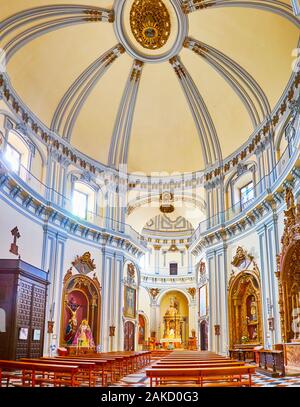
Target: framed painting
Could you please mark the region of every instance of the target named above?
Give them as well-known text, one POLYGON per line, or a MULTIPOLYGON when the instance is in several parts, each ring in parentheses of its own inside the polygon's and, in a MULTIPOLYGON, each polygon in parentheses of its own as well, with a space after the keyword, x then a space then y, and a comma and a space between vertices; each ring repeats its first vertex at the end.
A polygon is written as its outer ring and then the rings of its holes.
POLYGON ((41 330, 37 329, 34 329, 33 332, 33 340, 35 341, 39 341, 41 338, 41 330))
POLYGON ((208 315, 207 314, 207 285, 205 285, 200 288, 199 299, 200 304, 199 305, 199 309, 200 317, 208 315))
POLYGON ((124 316, 130 318, 136 318, 136 291, 133 287, 125 286, 124 289, 124 316))
POLYGON ((21 327, 19 330, 19 340, 27 340, 28 338, 28 333, 29 329, 24 327, 21 327))

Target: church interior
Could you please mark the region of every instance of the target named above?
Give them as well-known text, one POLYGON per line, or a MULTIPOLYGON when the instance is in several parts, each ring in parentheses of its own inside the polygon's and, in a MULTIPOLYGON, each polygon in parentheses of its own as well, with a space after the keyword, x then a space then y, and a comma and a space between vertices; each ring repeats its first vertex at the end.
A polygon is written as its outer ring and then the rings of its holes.
POLYGON ((0 387, 142 387, 191 385, 197 387, 300 387, 300 50, 299 46, 300 0, 0 0, 0 387))

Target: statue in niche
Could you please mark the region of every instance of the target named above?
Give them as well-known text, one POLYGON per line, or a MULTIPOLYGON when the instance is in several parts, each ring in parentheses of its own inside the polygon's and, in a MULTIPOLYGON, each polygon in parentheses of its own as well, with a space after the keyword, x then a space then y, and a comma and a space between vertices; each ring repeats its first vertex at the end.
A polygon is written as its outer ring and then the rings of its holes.
POLYGON ((77 312, 81 305, 75 302, 73 297, 71 297, 70 301, 66 303, 66 306, 70 312, 71 316, 71 318, 69 319, 65 334, 64 340, 68 345, 72 345, 74 337, 76 333, 78 323, 77 318, 77 312))
POLYGON ((247 324, 248 336, 250 340, 251 341, 255 341, 257 338, 258 334, 257 330, 258 326, 258 307, 256 298, 254 295, 250 295, 247 299, 246 301, 247 309, 247 315, 246 320, 247 318, 247 324))
POLYGON ((176 301, 176 297, 171 297, 170 300, 170 304, 168 309, 166 313, 166 315, 171 316, 176 316, 178 313, 178 309, 179 305, 177 299, 176 301))
POLYGON ((166 338, 170 340, 171 341, 175 339, 180 340, 182 335, 181 332, 181 326, 183 322, 183 320, 179 312, 179 303, 176 297, 174 296, 175 297, 170 297, 170 301, 169 306, 164 316, 164 338, 166 338))
POLYGON ((254 294, 251 299, 250 308, 250 317, 252 321, 257 321, 257 304, 254 294))
POLYGON ((86 319, 83 319, 73 341, 73 345, 75 345, 79 347, 84 347, 91 348, 95 346, 95 345, 91 329, 86 319))

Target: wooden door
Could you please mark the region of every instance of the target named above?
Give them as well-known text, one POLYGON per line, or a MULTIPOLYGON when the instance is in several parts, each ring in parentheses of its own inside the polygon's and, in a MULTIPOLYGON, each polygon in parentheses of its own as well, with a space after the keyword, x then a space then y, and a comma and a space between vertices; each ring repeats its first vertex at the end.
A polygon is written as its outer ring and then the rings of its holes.
POLYGON ((133 322, 129 321, 126 321, 124 327, 124 351, 134 351, 135 343, 135 327, 133 322))
POLYGON ((200 325, 201 344, 201 350, 208 350, 208 325, 207 321, 202 321, 200 325))

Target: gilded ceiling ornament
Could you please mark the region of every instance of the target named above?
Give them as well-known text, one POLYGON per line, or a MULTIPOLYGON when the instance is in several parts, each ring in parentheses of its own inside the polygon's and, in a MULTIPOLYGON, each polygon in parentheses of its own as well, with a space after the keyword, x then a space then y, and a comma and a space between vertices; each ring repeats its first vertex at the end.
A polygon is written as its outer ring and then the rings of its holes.
POLYGON ((151 49, 158 49, 165 45, 170 35, 171 24, 169 13, 164 3, 160 0, 134 0, 130 13, 130 24, 132 32, 135 38, 144 48, 151 49))

